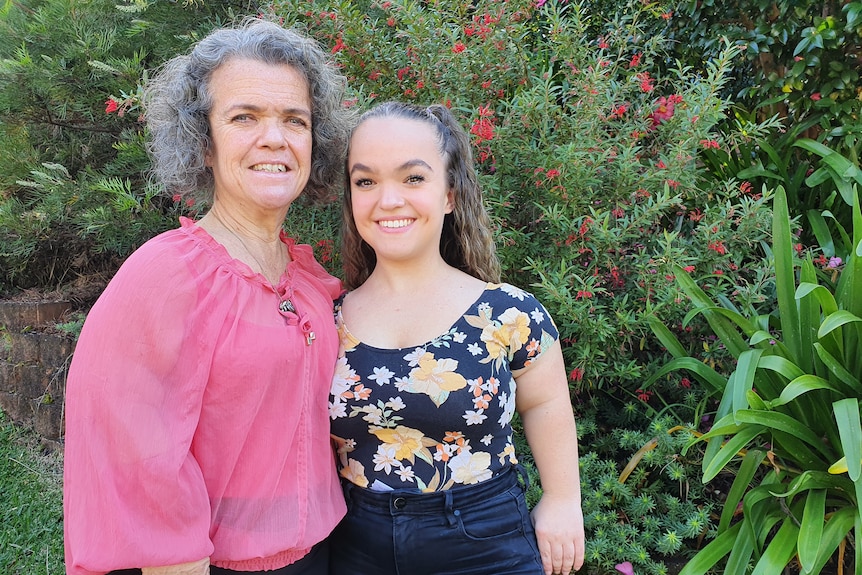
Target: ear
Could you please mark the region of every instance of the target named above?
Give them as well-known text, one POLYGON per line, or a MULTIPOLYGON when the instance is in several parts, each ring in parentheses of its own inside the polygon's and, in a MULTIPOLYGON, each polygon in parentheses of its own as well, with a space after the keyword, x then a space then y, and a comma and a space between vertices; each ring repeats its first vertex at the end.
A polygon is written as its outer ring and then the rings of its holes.
POLYGON ((204 153, 204 158, 205 162, 204 163, 205 167, 212 167, 213 160, 213 156, 211 146, 206 146, 204 153))
POLYGON ((453 212, 455 203, 454 202, 454 198, 455 194, 453 188, 449 188, 449 191, 447 192, 446 199, 445 209, 444 213, 448 214, 453 212))

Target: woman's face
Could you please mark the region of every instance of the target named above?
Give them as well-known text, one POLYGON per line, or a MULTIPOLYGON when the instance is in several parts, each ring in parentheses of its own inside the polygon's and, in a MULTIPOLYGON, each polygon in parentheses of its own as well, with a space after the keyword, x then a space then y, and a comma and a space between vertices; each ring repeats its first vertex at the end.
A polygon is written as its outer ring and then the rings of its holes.
POLYGON ((436 132, 432 126, 422 121, 392 117, 367 119, 356 128, 351 138, 348 166, 353 215, 359 235, 375 250, 378 262, 388 259, 402 261, 440 257, 439 244, 445 215, 453 210, 453 195, 449 186, 445 161, 440 152, 436 132))
POLYGON ((271 65, 252 59, 233 58, 215 70, 209 82, 213 103, 209 118, 212 146, 206 155, 206 165, 212 169, 215 183, 215 200, 231 210, 237 210, 253 218, 256 214, 287 209, 303 190, 310 176, 312 143, 312 108, 307 81, 301 73, 289 65, 271 65))

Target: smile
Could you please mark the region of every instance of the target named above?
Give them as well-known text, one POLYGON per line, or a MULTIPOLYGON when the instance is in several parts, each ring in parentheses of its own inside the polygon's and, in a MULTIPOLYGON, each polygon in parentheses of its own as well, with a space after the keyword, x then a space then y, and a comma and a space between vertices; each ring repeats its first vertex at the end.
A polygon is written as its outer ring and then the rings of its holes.
POLYGON ((287 167, 282 164, 258 164, 251 167, 252 171, 277 172, 287 172, 287 167))
POLYGON ((387 228, 393 229, 400 228, 408 226, 413 223, 414 219, 400 219, 396 220, 383 220, 378 222, 382 227, 387 228))

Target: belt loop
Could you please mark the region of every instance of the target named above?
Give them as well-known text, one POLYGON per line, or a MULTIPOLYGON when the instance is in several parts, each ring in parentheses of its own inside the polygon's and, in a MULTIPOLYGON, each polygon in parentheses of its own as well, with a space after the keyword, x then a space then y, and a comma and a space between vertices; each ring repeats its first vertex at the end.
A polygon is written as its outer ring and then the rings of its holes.
POLYGON ((529 490, 530 485, 530 481, 529 476, 526 470, 521 463, 519 463, 514 466, 517 473, 523 480, 523 488, 525 492, 529 490))
POLYGON ((355 486, 351 481, 347 480, 342 480, 344 486, 343 490, 345 501, 345 503, 349 506, 351 502, 351 494, 355 486))
POLYGON ((444 504, 447 520, 450 527, 454 526, 457 523, 456 518, 460 513, 459 511, 453 509, 453 499, 452 494, 450 490, 444 490, 445 498, 444 504))

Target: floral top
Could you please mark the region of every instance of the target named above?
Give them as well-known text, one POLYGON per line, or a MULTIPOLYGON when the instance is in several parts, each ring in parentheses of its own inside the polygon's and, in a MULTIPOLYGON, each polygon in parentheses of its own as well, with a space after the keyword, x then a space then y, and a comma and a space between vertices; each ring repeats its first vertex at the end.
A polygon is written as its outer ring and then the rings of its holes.
POLYGON ((516 384, 512 372, 530 364, 555 342, 559 334, 547 310, 530 294, 509 284, 489 284, 480 297, 447 332, 425 344, 411 349, 378 349, 362 343, 350 333, 341 316, 341 300, 336 301, 336 322, 340 337, 340 349, 330 397, 331 430, 339 443, 339 471, 341 476, 362 487, 380 490, 411 488, 429 492, 485 481, 516 462, 511 422, 515 409, 516 384))

